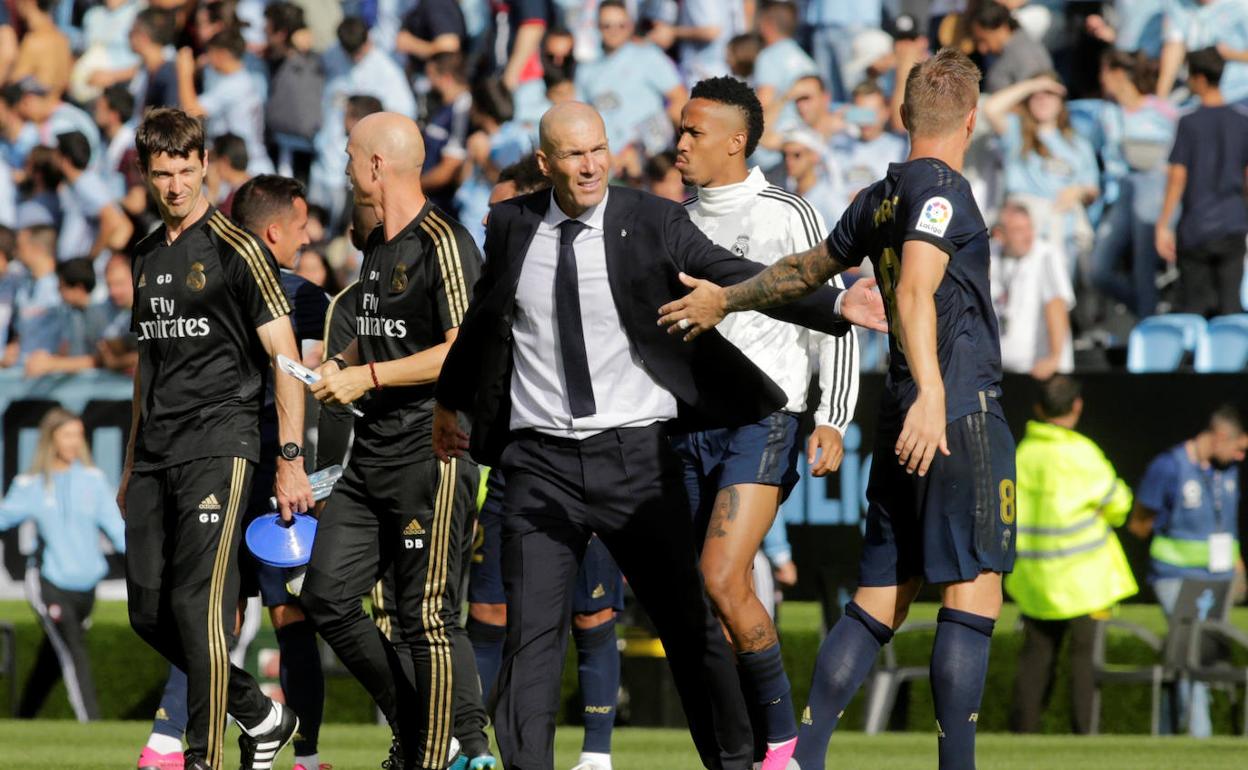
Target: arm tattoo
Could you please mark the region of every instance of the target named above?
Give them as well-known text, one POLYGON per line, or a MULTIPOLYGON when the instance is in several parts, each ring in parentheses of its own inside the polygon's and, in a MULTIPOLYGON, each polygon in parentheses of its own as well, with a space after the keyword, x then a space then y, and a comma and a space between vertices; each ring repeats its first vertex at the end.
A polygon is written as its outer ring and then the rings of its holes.
POLYGON ((784 304, 810 294, 843 268, 831 257, 825 241, 808 250, 785 257, 748 280, 725 288, 726 311, 730 312, 766 308, 784 304))

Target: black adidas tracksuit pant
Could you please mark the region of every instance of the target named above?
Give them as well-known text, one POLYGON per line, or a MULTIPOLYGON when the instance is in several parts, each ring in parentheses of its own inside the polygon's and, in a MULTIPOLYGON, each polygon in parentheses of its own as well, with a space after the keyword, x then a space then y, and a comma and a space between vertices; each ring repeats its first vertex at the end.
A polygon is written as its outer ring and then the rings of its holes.
MULTIPOLYGON (((452 701, 454 712, 452 734, 460 742, 463 753, 471 758, 490 753, 489 740, 485 732, 488 721, 482 698, 482 688, 472 644, 462 624, 461 610, 467 589, 467 574, 473 551, 473 535, 477 517, 470 514, 455 525, 464 527, 463 550, 459 555, 463 578, 448 586, 448 602, 454 611, 454 616, 450 623, 454 675, 452 701)), ((401 620, 394 608, 396 592, 393 568, 376 585, 370 595, 373 621, 396 648, 409 679, 413 678, 411 650, 398 626, 401 620)))
POLYGON ((249 674, 229 663, 227 636, 233 632, 240 581, 237 556, 241 532, 242 507, 247 500, 254 466, 243 458, 221 457, 199 459, 156 471, 132 471, 126 495, 126 572, 130 623, 138 634, 187 676, 187 757, 201 757, 215 770, 224 768, 223 744, 227 713, 245 726, 255 726, 269 714, 272 705, 249 674))
POLYGON ((304 610, 344 664, 370 692, 403 742, 406 763, 422 768, 445 768, 454 718, 455 662, 453 638, 465 633, 457 621, 471 530, 479 473, 476 465, 460 459, 445 465, 431 458, 392 467, 349 465, 319 519, 318 532, 300 597, 304 610), (414 682, 405 673, 397 648, 364 613, 361 600, 392 569, 395 582, 395 625, 409 649, 414 682))

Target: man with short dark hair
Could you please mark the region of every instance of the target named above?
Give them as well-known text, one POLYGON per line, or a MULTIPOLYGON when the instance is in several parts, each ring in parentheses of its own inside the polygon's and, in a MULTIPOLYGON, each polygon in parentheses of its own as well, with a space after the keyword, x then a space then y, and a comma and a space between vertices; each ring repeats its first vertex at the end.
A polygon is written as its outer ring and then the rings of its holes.
POLYGON ((963 53, 945 48, 908 74, 902 115, 912 143, 908 162, 891 165, 885 178, 863 189, 826 240, 809 250, 781 258, 756 277, 723 289, 707 281, 682 278, 695 291, 659 309, 660 322, 689 341, 714 327, 730 312, 770 307, 820 290, 827 279, 870 258, 875 266, 890 321, 890 371, 874 445, 858 590, 821 646, 795 756, 801 770, 823 770, 828 744, 844 710, 875 664, 881 647, 890 641, 925 581, 940 586, 942 602, 930 664, 941 770, 974 767, 976 725, 985 684, 992 632, 1002 604, 1001 581, 1014 562, 1014 443, 1000 405, 1001 358, 998 329, 989 292, 989 246, 986 228, 968 182, 960 173, 976 122, 980 71, 963 53))
POLYGON ((107 145, 104 154, 101 172, 108 178, 120 178, 120 189, 125 189, 125 177, 128 171, 124 164, 128 160, 133 163, 134 149, 134 130, 129 124, 135 109, 135 97, 125 84, 115 84, 106 88, 93 104, 93 117, 107 145))
POLYGON ((442 106, 424 126, 423 133, 426 150, 425 166, 421 178, 422 188, 439 207, 447 211, 453 210, 455 192, 459 188, 461 172, 467 159, 467 138, 472 127, 471 116, 473 98, 468 86, 464 56, 458 52, 441 52, 430 57, 425 65, 425 71, 429 84, 437 95, 442 106))
POLYGON ((107 251, 122 251, 133 235, 133 224, 115 201, 115 192, 98 172, 90 168, 90 147, 86 138, 77 131, 57 136, 57 150, 65 186, 60 197, 63 206, 62 223, 58 247, 58 257, 62 260, 83 255, 93 259, 107 251))
POLYGON ((25 375, 32 378, 52 373, 71 373, 97 367, 97 347, 110 320, 109 307, 92 304, 91 295, 96 285, 96 275, 90 259, 80 257, 59 262, 56 268, 62 305, 60 309, 60 342, 54 351, 41 350, 31 351, 25 362, 25 375))
POLYGON ((181 107, 190 114, 204 119, 206 135, 212 139, 230 132, 245 140, 249 160, 248 171, 253 174, 272 173, 273 167, 264 144, 264 103, 255 78, 246 68, 244 57, 246 46, 240 31, 228 29, 215 35, 206 42, 206 59, 214 74, 201 95, 196 93, 194 80, 196 67, 195 57, 189 47, 179 50, 175 63, 177 69, 179 102, 181 107))
MULTIPOLYGON (((302 346, 310 341, 320 344, 330 300, 322 290, 293 272, 301 249, 309 243, 307 231, 308 214, 304 188, 297 180, 274 175, 260 175, 245 182, 233 196, 233 219, 257 237, 271 251, 279 267, 279 282, 292 308, 291 320, 297 342, 302 346)), ((300 717, 301 728, 293 740, 296 768, 319 769, 318 738, 324 706, 324 678, 315 630, 296 598, 287 588, 284 570, 254 562, 256 588, 272 622, 280 652, 279 676, 286 702, 300 717)), ((265 402, 261 417, 261 456, 246 519, 269 512, 269 492, 278 456, 276 415, 272 387, 266 387, 265 402)))
POLYGON ((687 99, 687 92, 672 61, 654 43, 633 40, 635 22, 622 0, 601 0, 597 10, 597 23, 601 39, 602 58, 578 65, 576 72, 576 85, 581 96, 603 115, 613 153, 620 157, 630 148, 644 156, 656 154, 670 146, 682 107, 687 99))
POLYGON ((357 95, 369 95, 379 100, 385 110, 416 118, 417 112, 415 97, 402 68, 384 51, 377 48, 368 40, 368 26, 359 17, 346 17, 339 26, 338 39, 346 59, 345 69, 328 71, 322 102, 321 126, 314 141, 316 156, 310 173, 309 186, 310 202, 324 206, 330 210, 331 217, 335 222, 345 212, 347 203, 345 187, 342 183, 346 170, 346 161, 343 151, 350 130, 344 127, 344 109, 349 97, 357 95))
POLYGON ((8 327, 8 335, 2 363, 5 367, 21 364, 37 351, 56 352, 59 346, 61 330, 59 311, 62 301, 59 295, 56 254, 57 232, 50 214, 42 207, 32 202, 19 205, 14 255, 25 269, 25 274, 14 290, 12 319, 8 327))
POLYGON ((325 74, 320 55, 310 48, 311 34, 307 28, 303 9, 300 5, 283 0, 269 3, 264 10, 266 43, 265 56, 270 76, 269 97, 265 105, 265 126, 267 139, 279 147, 278 164, 290 163, 291 168, 279 168, 280 173, 292 173, 292 168, 300 168, 299 178, 306 178, 307 164, 311 162, 311 142, 320 128, 322 117, 321 101, 325 83, 325 74), (294 139, 309 143, 301 146, 294 139))
MULTIPOLYGON (((1184 579, 1215 581, 1244 580, 1245 568, 1239 544, 1239 468, 1248 449, 1248 436, 1238 409, 1227 404, 1216 408, 1201 433, 1161 453, 1150 463, 1137 488, 1135 504, 1127 529, 1141 539, 1151 538, 1149 581, 1163 610, 1168 616, 1174 613, 1184 579)), ((1179 698, 1184 702, 1176 708, 1163 710, 1169 715, 1191 715, 1185 730, 1197 738, 1211 735, 1209 685, 1200 682, 1180 687, 1179 698)), ((1176 734, 1184 727, 1178 719, 1167 718, 1163 730, 1176 734)))
POLYGON ((232 207, 235 193, 252 175, 249 171, 249 152, 245 141, 240 137, 231 133, 226 133, 212 139, 206 182, 206 187, 214 202, 222 212, 229 216, 233 216, 232 207))
POLYGON ((177 24, 174 12, 163 8, 149 7, 140 11, 130 31, 129 40, 132 50, 140 57, 140 66, 136 82, 135 119, 140 118, 145 110, 163 107, 172 107, 179 105, 178 77, 173 58, 167 53, 177 38, 177 24))
MULTIPOLYGON (((799 416, 806 411, 810 376, 818 369, 821 394, 805 455, 815 477, 838 469, 843 452, 843 434, 852 419, 857 400, 858 354, 855 334, 826 335, 753 313, 725 319, 716 330, 783 388, 787 402, 778 410, 748 425, 691 432, 675 436, 672 442, 686 466, 686 488, 699 547, 701 571, 711 602, 732 643, 744 692, 754 707, 755 758, 765 770, 785 770, 794 748, 798 728, 774 622, 752 588, 751 565, 783 502, 798 480, 799 416)), ((824 235, 824 218, 804 199, 768 183, 760 169, 749 170, 747 162, 763 132, 763 109, 751 88, 733 77, 719 77, 697 82, 683 111, 676 163, 684 182, 697 190, 684 205, 694 223, 717 245, 760 262, 815 246, 824 235)), ((840 277, 831 284, 843 289, 840 277)))
POLYGON ((980 56, 995 56, 985 75, 984 93, 993 93, 1013 84, 1053 70, 1054 66, 1048 50, 1019 27, 1009 7, 997 2, 989 2, 982 4, 969 21, 970 34, 980 56))
MULTIPOLYGON (((229 664, 227 634, 233 628, 240 576, 235 556, 241 537, 240 517, 260 451, 259 418, 264 369, 281 354, 298 361, 299 355, 273 258, 265 245, 213 208, 202 194, 205 154, 202 124, 182 110, 162 109, 148 113, 136 136, 140 164, 164 223, 134 249, 135 299, 132 327, 140 339, 132 422, 118 498, 126 515, 127 589, 131 625, 143 639, 188 676, 185 766, 194 770, 225 768, 224 739, 227 712, 240 723, 241 766, 247 770, 266 770, 299 727, 292 711, 266 698, 248 673, 229 664)), ((283 376, 274 379, 280 449, 274 490, 283 519, 311 505, 311 491, 301 462, 304 386, 296 379, 283 376)))
POLYGON ((1162 210, 1155 226, 1155 245, 1162 258, 1178 265, 1180 294, 1177 311, 1212 316, 1245 312, 1240 300, 1248 222, 1248 204, 1245 200, 1245 176, 1248 172, 1248 108, 1226 103, 1219 87, 1225 62, 1215 48, 1192 51, 1188 56, 1188 86, 1200 101, 1200 107, 1180 118, 1169 160, 1169 170, 1162 210), (1172 228, 1175 211, 1181 200, 1182 208, 1176 228, 1172 228))
POLYGON ((1116 604, 1139 591, 1114 529, 1124 523, 1132 505, 1132 492, 1094 441, 1075 431, 1085 407, 1078 381, 1057 374, 1041 384, 1034 419, 1030 420, 1017 449, 1018 555, 1013 572, 1005 579, 1005 589, 1018 605, 1024 630, 1024 643, 1018 659, 1009 728, 1021 733, 1037 733, 1055 680, 1063 638, 1070 635, 1071 727, 1075 734, 1089 734, 1095 723, 1093 646, 1098 620, 1108 617, 1116 604))

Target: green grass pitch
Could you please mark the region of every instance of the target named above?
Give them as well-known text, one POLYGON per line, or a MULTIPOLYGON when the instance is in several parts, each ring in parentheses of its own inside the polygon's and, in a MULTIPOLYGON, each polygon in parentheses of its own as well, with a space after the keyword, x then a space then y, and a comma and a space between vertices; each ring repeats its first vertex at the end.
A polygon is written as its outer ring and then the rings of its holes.
MULTIPOLYGON (((1248 765, 1248 744, 1242 739, 1224 737, 1201 741, 1183 738, 1147 738, 1135 736, 1111 736, 1088 738, 1057 736, 1019 737, 992 733, 980 737, 978 766, 986 770, 1130 770, 1241 769, 1248 765)), ((0 721, 0 767, 4 770, 127 770, 133 767, 149 725, 138 722, 108 722, 83 725, 65 721, 4 721, 0 721)), ((936 766, 935 737, 917 733, 870 736, 849 732, 834 736, 828 763, 829 770, 929 770, 936 766)), ((700 768, 687 733, 678 730, 627 728, 616 731, 614 765, 617 770, 696 770, 700 768)), ((387 731, 373 726, 329 725, 322 730, 321 761, 333 763, 334 770, 376 770, 389 744, 387 731)), ((566 770, 576 761, 581 730, 562 727, 558 732, 556 770, 566 770)), ((279 758, 276 768, 290 769, 293 757, 288 747, 279 758)), ((232 733, 226 750, 229 763, 238 761, 232 733)))

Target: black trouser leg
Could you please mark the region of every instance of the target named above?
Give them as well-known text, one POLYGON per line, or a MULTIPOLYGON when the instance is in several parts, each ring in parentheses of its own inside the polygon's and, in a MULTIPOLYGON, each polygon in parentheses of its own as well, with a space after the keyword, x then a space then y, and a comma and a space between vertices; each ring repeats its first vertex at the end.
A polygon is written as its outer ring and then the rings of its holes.
POLYGON ((616 560, 631 587, 658 630, 679 693, 692 737, 704 765, 709 768, 750 768, 753 752, 752 734, 733 654, 708 603, 697 563, 694 537, 683 481, 684 467, 660 427, 620 431, 618 445, 596 444, 583 460, 591 493, 591 523, 616 560))
POLYGON ((1215 260, 1212 266, 1215 277, 1214 284, 1218 297, 1216 315, 1224 315, 1241 313, 1248 309, 1243 307, 1241 300, 1241 292, 1244 270, 1244 262, 1246 243, 1244 234, 1236 234, 1222 240, 1217 244, 1215 260))
POLYGON ((1057 656, 1067 625, 1067 621, 1043 621, 1023 616, 1024 642, 1019 657, 1010 717, 1011 731, 1023 733, 1033 733, 1039 730, 1044 708, 1049 699, 1054 680, 1057 656))
POLYGON ((224 768, 224 737, 227 713, 245 725, 257 725, 269 712, 270 702, 249 674, 229 664, 227 635, 234 627, 239 578, 236 556, 241 534, 241 508, 248 495, 252 466, 243 458, 205 458, 158 471, 133 473, 127 494, 126 553, 128 599, 131 623, 139 635, 187 674, 188 721, 186 734, 188 756, 203 758, 212 768, 224 768))
POLYGON ((488 721, 482 699, 482 690, 472 646, 462 622, 462 609, 466 596, 469 569, 473 550, 473 535, 477 517, 476 499, 480 480, 480 469, 473 463, 461 462, 457 479, 456 502, 464 507, 463 515, 456 515, 455 523, 458 532, 451 549, 457 555, 448 578, 448 606, 451 612, 446 625, 451 638, 454 675, 453 700, 454 716, 453 733, 460 742, 464 753, 471 758, 489 753, 489 742, 485 730, 488 721))
POLYGON ((507 634, 497 688, 497 702, 494 713, 496 731, 502 762, 510 770, 552 770, 554 763, 554 732, 559 703, 560 679, 569 632, 573 582, 590 533, 569 519, 568 509, 582 510, 579 499, 559 476, 551 474, 544 457, 524 458, 536 462, 542 473, 507 466, 507 483, 503 506, 502 573, 508 599, 507 634))
POLYGON ((1193 313, 1203 315, 1212 314, 1218 303, 1218 290, 1215 284, 1214 256, 1210 244, 1200 244, 1195 246, 1186 246, 1178 251, 1177 262, 1180 274, 1179 283, 1179 312, 1193 313))
POLYGON ((360 468, 350 466, 336 487, 318 521, 318 529, 300 598, 305 613, 345 666, 373 698, 395 732, 400 731, 397 685, 410 681, 400 670, 393 669, 389 661, 394 655, 383 633, 364 613, 359 599, 376 585, 379 573, 389 567, 394 547, 394 537, 381 537, 379 518, 374 512, 360 468))
POLYGON ((1094 641, 1097 621, 1089 615, 1070 619, 1070 648, 1072 715, 1072 729, 1075 734, 1085 735, 1091 733, 1093 717, 1092 711, 1095 687, 1093 656, 1094 641))
MULTIPOLYGON (((399 631, 411 649, 416 697, 414 712, 415 748, 410 757, 422 768, 443 768, 447 761, 455 716, 456 670, 453 653, 453 628, 459 628, 456 603, 462 595, 460 587, 465 566, 463 557, 470 545, 470 531, 465 532, 464 521, 475 510, 476 486, 479 476, 475 465, 459 459, 444 464, 432 459, 409 469, 396 499, 391 502, 399 513, 398 526, 405 536, 395 555, 396 605, 401 616, 399 631), (420 528, 427 534, 424 547, 409 547, 409 533, 420 528), (422 505, 420 495, 425 488, 429 490, 422 505), (423 475, 428 481, 417 480, 423 475)), ((459 690, 461 697, 471 698, 470 690, 459 690)), ((413 542, 422 543, 418 534, 413 542)), ((479 709, 479 695, 474 699, 479 709)), ((475 676, 470 683, 475 688, 475 676)))

